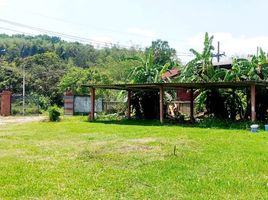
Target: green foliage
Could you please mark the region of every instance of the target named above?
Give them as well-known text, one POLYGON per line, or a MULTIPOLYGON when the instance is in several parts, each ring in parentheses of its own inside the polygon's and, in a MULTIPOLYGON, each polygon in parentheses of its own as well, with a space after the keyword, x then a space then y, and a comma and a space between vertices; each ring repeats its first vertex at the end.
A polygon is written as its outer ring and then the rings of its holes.
MULTIPOLYGON (((63 93, 68 88, 79 94, 87 94, 87 89, 81 87, 82 84, 115 82, 119 83, 126 82, 130 71, 137 65, 138 61, 125 59, 126 57, 142 56, 143 52, 135 48, 123 49, 116 46, 97 49, 92 46, 76 42, 67 42, 56 37, 52 37, 45 35, 33 36, 15 35, 11 36, 0 34, 0 91, 7 88, 12 88, 13 93, 22 94, 22 83, 23 71, 25 71, 26 91, 26 95, 34 93, 40 97, 40 106, 45 110, 49 104, 53 104, 62 105, 63 93)), ((108 98, 114 97, 112 92, 103 93, 98 91, 98 94, 104 95, 108 98)))
POLYGON ((71 67, 68 71, 65 76, 62 77, 59 84, 59 87, 62 93, 67 90, 71 90, 77 94, 84 95, 88 94, 88 89, 84 87, 83 86, 83 85, 92 84, 108 84, 110 81, 106 74, 100 74, 98 71, 90 69, 83 69, 75 67, 71 67))
POLYGON ((48 108, 49 120, 49 121, 54 122, 59 121, 60 119, 60 109, 55 105, 48 108))
MULTIPOLYGON (((134 68, 134 69, 131 73, 129 78, 131 83, 154 83, 161 82, 161 73, 163 69, 167 68, 157 64, 154 64, 154 57, 152 51, 151 51, 147 53, 146 53, 144 58, 139 57, 134 59, 140 60, 140 65, 134 68)), ((136 118, 141 118, 150 119, 155 118, 158 116, 158 112, 157 107, 159 100, 159 96, 157 92, 147 91, 148 92, 140 91, 138 92, 132 92, 132 102, 133 110, 135 114, 136 118)))
MULTIPOLYGON (((25 106, 24 115, 36 115, 41 114, 41 110, 37 107, 39 106, 35 104, 27 104, 27 106, 25 106)), ((22 107, 22 103, 20 102, 14 102, 13 104, 12 102, 11 111, 12 115, 20 115, 20 117, 23 113, 22 107)))
MULTIPOLYGON (((210 38, 207 32, 205 35, 203 51, 200 53, 193 49, 189 49, 196 57, 188 63, 186 65, 182 70, 181 75, 174 81, 183 82, 218 82, 225 81, 229 82, 236 81, 247 81, 252 80, 261 81, 261 80, 268 81, 268 61, 266 56, 262 49, 260 49, 260 56, 253 56, 249 59, 234 58, 233 60, 231 69, 220 68, 212 64, 213 52, 214 48, 212 44, 213 40, 213 36, 210 38)), ((197 110, 202 110, 205 108, 206 113, 215 117, 228 118, 233 120, 240 119, 248 119, 250 112, 250 101, 248 101, 249 93, 248 89, 239 90, 217 89, 212 89, 208 90, 198 90, 197 93, 199 94, 196 100, 198 105, 197 110)), ((257 93, 257 109, 259 114, 257 119, 263 120, 267 119, 268 115, 266 111, 268 107, 267 103, 266 91, 260 89, 257 93)))
MULTIPOLYGON (((163 74, 170 69, 178 65, 177 63, 175 64, 174 54, 176 53, 175 50, 170 48, 167 42, 163 42, 159 40, 153 42, 152 46, 147 49, 144 57, 137 57, 131 58, 140 61, 139 65, 132 70, 129 77, 130 83, 156 83, 163 82, 162 77, 163 74)), ((136 118, 154 119, 159 117, 159 96, 158 92, 154 91, 140 91, 138 92, 132 92, 132 100, 133 110, 135 114, 136 118)))
POLYGON ((172 64, 174 68, 176 65, 177 67, 179 61, 176 55, 176 50, 170 47, 167 41, 163 41, 159 39, 157 40, 152 42, 151 46, 147 48, 145 52, 147 53, 147 54, 152 52, 153 56, 153 64, 163 66, 168 63, 172 64))
POLYGON ((214 67, 212 63, 212 58, 214 48, 212 44, 213 40, 213 36, 209 37, 208 33, 205 34, 205 35, 203 51, 200 53, 193 49, 189 50, 194 54, 195 58, 188 63, 186 65, 183 69, 181 74, 178 78, 177 81, 184 82, 216 82, 222 80, 225 75, 226 71, 225 69, 214 67))
MULTIPOLYGON (((67 90, 71 90, 79 95, 88 94, 87 88, 82 87, 83 84, 110 83, 143 82, 160 82, 162 73, 178 65, 179 61, 176 57, 176 53, 174 49, 170 48, 168 42, 159 40, 153 41, 151 46, 147 48, 145 52, 135 48, 128 48, 130 49, 121 48, 115 45, 109 48, 96 49, 91 45, 83 44, 76 42, 66 42, 57 37, 51 37, 46 35, 32 36, 17 35, 9 36, 4 34, 0 34, 0 90, 7 88, 12 88, 13 93, 22 94, 22 83, 23 75, 25 72, 26 90, 26 95, 34 94, 38 97, 41 109, 46 109, 51 104, 62 105, 63 93, 67 90)), ((97 90, 97 96, 101 95, 105 99, 112 100, 117 98, 115 92, 97 90)))
POLYGON ((124 120, 125 118, 125 116, 121 115, 118 113, 110 113, 112 114, 106 113, 99 113, 97 116, 97 120, 105 121, 109 121, 113 120, 117 121, 120 120, 124 120))
POLYGON ((232 129, 249 130, 252 123, 251 121, 247 120, 240 121, 234 122, 234 121, 229 119, 225 119, 213 117, 208 117, 201 120, 201 121, 196 124, 196 126, 203 128, 215 128, 232 129))
POLYGON ((47 110, 48 108, 51 104, 50 98, 47 96, 43 96, 45 95, 35 93, 31 93, 30 96, 34 99, 36 99, 36 101, 41 109, 43 110, 47 110))
POLYGON ((167 71, 175 67, 178 67, 179 63, 177 59, 174 58, 176 52, 174 49, 170 48, 167 42, 165 41, 163 41, 159 40, 152 42, 152 46, 148 48, 147 49, 143 58, 142 56, 129 58, 131 60, 135 60, 139 61, 139 64, 132 70, 130 74, 129 79, 131 83, 153 83, 162 82, 162 78, 161 76, 167 71))
POLYGON ((140 61, 135 59, 130 59, 128 58, 141 57, 145 54, 143 52, 133 49, 134 48, 128 49, 120 49, 116 47, 114 47, 110 49, 107 48, 99 50, 97 65, 93 68, 101 72, 101 74, 105 74, 111 79, 112 79, 113 83, 123 83, 128 82, 128 77, 130 73, 134 68, 140 64, 140 61))
POLYGON ((21 88, 22 77, 20 71, 12 64, 10 65, 9 63, 0 60, 0 91, 4 90, 5 89, 11 89, 16 92, 23 90, 21 88))
POLYGON ((58 84, 60 80, 67 70, 66 64, 62 63, 59 57, 55 53, 47 52, 43 54, 40 54, 25 58, 21 63, 21 66, 24 66, 25 71, 26 75, 26 92, 29 93, 34 92, 46 97, 49 97, 52 103, 60 104, 62 101, 62 94, 58 88, 58 84))
POLYGON ((150 52, 145 54, 145 58, 140 57, 132 58, 137 60, 141 61, 140 62, 139 66, 135 67, 131 73, 130 74, 130 82, 133 83, 154 83, 161 82, 161 74, 162 70, 164 67, 158 64, 154 64, 154 57, 152 52, 150 52))

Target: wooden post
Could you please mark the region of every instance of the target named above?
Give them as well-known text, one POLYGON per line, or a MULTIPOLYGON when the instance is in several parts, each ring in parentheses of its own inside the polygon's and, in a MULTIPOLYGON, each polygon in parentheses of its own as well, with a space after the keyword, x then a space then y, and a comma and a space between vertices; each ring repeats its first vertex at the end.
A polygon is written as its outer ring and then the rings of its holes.
POLYGON ((95 106, 95 88, 90 88, 91 97, 90 95, 91 101, 91 109, 90 116, 89 117, 90 121, 94 121, 95 106))
POLYGON ((131 117, 131 92, 132 91, 128 90, 128 100, 127 98, 128 104, 127 117, 127 119, 130 119, 131 117))
POLYGON ((190 121, 193 123, 195 121, 194 116, 194 91, 192 87, 190 90, 190 121))
POLYGON ((164 120, 164 113, 163 108, 164 94, 164 89, 161 85, 160 90, 160 102, 159 100, 160 106, 160 123, 163 124, 164 120))
POLYGON ((256 121, 256 87, 255 85, 251 85, 251 121, 254 122, 256 121))
POLYGON ((64 94, 64 115, 74 115, 74 93, 71 91, 66 91, 64 94))

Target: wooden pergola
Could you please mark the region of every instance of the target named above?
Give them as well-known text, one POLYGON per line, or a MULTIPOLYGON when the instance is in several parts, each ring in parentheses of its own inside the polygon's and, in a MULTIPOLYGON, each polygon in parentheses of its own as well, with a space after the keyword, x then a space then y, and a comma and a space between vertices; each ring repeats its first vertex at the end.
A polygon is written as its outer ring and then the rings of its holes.
POLYGON ((194 121, 194 90, 199 89, 225 88, 250 88, 251 94, 251 118, 252 122, 256 121, 256 87, 268 87, 268 82, 264 81, 241 81, 237 82, 221 82, 187 83, 157 83, 135 84, 104 84, 82 85, 90 88, 91 104, 91 111, 89 114, 89 120, 94 122, 95 104, 95 93, 96 89, 104 89, 119 90, 123 90, 128 91, 128 103, 127 118, 130 119, 131 109, 131 91, 147 91, 145 90, 153 91, 159 91, 160 101, 159 100, 160 119, 159 119, 162 124, 164 121, 164 109, 163 111, 164 105, 164 90, 168 90, 172 89, 175 90, 181 88, 189 89, 191 94, 190 107, 190 117, 191 121, 194 121))

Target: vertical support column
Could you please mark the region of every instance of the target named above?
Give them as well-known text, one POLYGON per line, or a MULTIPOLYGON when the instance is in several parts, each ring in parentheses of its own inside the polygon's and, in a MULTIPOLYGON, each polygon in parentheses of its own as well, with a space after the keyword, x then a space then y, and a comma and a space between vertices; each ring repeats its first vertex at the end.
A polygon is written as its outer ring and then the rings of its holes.
POLYGON ((94 121, 95 106, 95 88, 90 88, 91 97, 90 95, 91 101, 91 109, 90 116, 89 117, 90 121, 94 121))
POLYGON ((163 108, 164 96, 164 89, 161 85, 160 90, 160 102, 159 100, 160 106, 160 123, 163 124, 164 120, 164 112, 163 108))
POLYGON ((74 93, 72 91, 68 91, 64 93, 64 115, 74 115, 74 93))
POLYGON ((5 91, 4 91, 0 94, 1 96, 1 115, 4 116, 10 116, 11 114, 11 100, 12 92, 7 90, 5 91))
POLYGON ((254 122, 256 121, 256 87, 255 85, 251 85, 251 121, 254 122))
POLYGON ((190 121, 193 123, 195 121, 194 116, 194 91, 192 87, 190 90, 190 121))
POLYGON ((130 119, 131 117, 131 92, 132 91, 128 90, 128 100, 127 98, 128 106, 127 115, 127 119, 130 119))

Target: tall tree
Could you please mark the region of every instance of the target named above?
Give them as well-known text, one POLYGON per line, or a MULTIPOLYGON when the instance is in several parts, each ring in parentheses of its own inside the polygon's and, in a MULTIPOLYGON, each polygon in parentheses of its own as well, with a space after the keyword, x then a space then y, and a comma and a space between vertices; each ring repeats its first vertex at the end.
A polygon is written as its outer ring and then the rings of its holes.
POLYGON ((167 41, 164 41, 159 39, 157 40, 152 42, 151 46, 146 49, 146 53, 151 52, 152 52, 153 56, 153 63, 161 66, 165 65, 167 63, 173 63, 178 61, 178 59, 176 55, 176 50, 170 47, 167 41))

